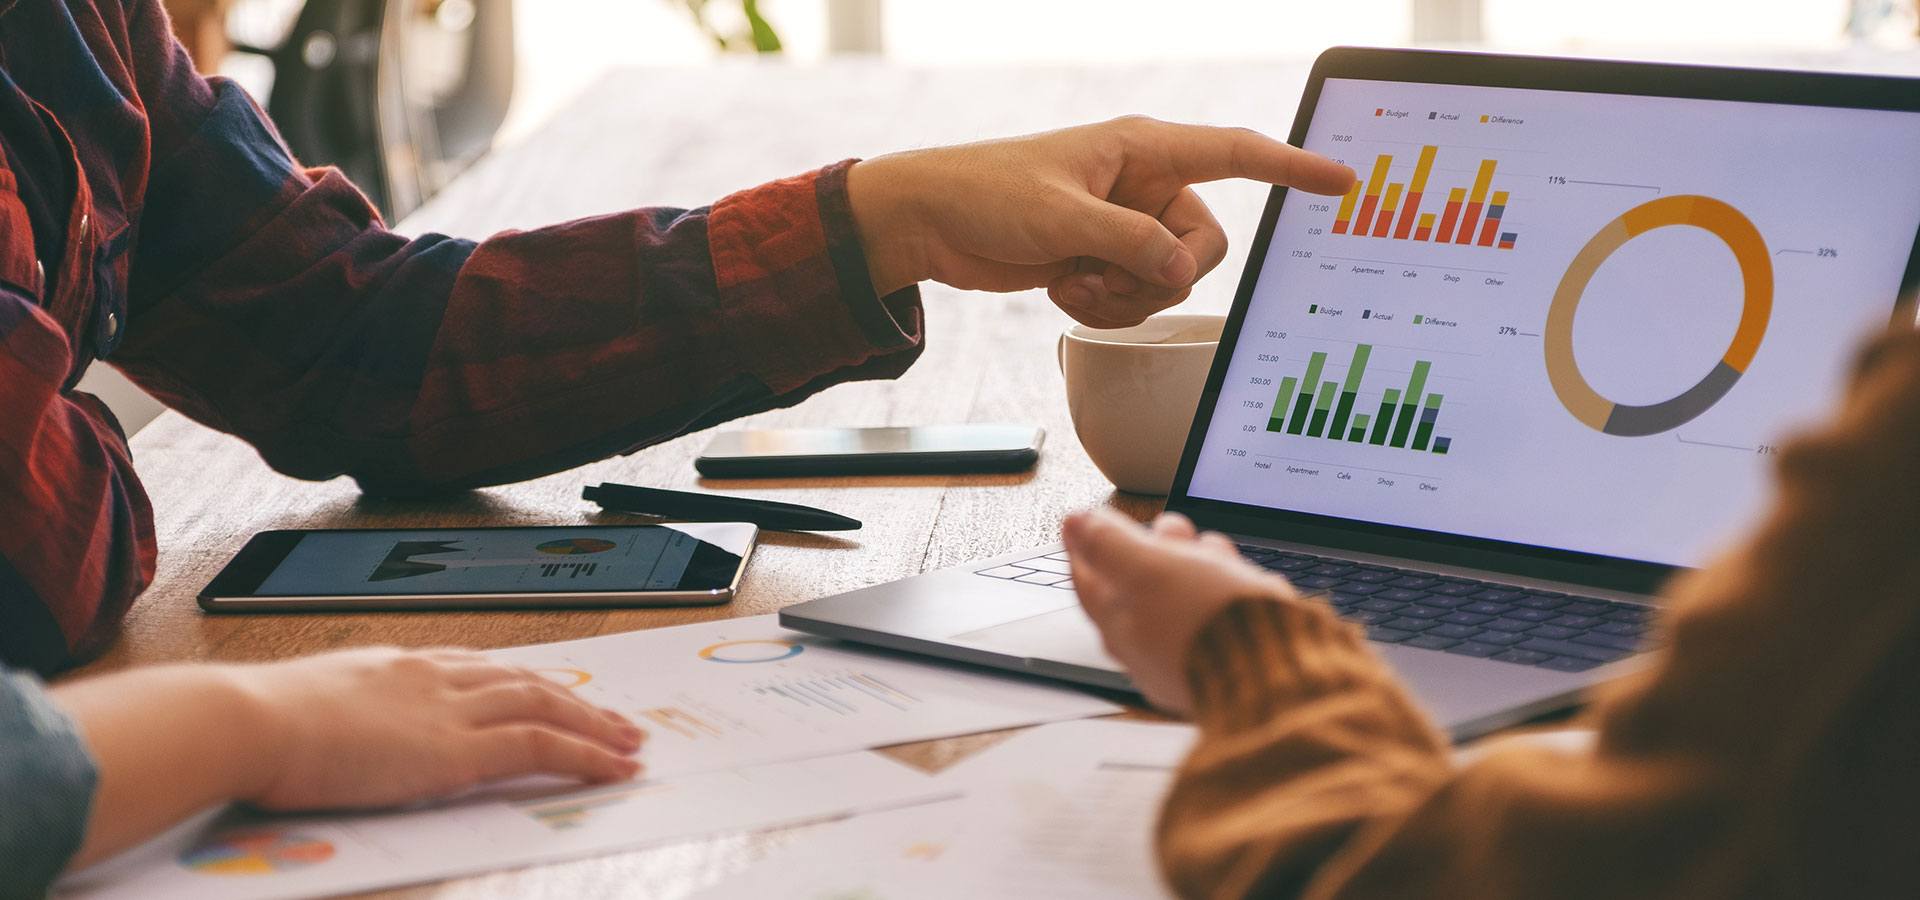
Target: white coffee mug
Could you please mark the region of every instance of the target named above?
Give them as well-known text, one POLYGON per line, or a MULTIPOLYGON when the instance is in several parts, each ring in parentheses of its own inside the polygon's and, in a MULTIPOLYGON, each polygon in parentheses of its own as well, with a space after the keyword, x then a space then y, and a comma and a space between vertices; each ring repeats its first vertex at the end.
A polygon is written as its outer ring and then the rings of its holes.
POLYGON ((1211 315, 1164 315, 1124 329, 1100 330, 1077 324, 1060 335, 1057 351, 1075 431, 1092 461, 1115 486, 1130 493, 1164 495, 1169 492, 1224 325, 1224 317, 1211 315))

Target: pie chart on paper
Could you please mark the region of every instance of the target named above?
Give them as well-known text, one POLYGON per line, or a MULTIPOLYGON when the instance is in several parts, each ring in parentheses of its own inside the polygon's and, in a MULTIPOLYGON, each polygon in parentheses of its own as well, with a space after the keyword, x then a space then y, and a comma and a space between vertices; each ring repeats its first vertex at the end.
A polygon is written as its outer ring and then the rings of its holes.
POLYGON ((323 863, 332 858, 335 852, 334 846, 326 841, 294 833, 268 830, 222 834, 190 850, 180 856, 180 865, 198 874, 231 876, 268 875, 323 863))

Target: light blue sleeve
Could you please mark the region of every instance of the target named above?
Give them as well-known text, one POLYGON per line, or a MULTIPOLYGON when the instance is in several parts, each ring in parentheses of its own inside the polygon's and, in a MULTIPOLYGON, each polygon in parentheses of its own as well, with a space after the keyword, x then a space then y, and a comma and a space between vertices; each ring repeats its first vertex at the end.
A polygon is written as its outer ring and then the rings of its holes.
POLYGON ((30 675, 0 668, 0 898, 42 897, 82 843, 97 783, 96 766, 72 720, 52 703, 43 685, 30 675))

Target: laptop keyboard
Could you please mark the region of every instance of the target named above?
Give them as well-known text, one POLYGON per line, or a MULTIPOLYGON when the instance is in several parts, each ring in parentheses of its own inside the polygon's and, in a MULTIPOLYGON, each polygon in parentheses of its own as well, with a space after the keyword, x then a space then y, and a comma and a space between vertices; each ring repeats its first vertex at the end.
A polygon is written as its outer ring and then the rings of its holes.
POLYGON ((1042 556, 980 571, 976 574, 1007 580, 1018 581, 1073 591, 1067 552, 1063 550, 1042 556))
MULTIPOLYGON (((1581 672, 1644 650, 1653 607, 1379 565, 1361 563, 1242 544, 1239 551, 1252 562, 1282 574, 1303 591, 1325 596, 1342 618, 1364 625, 1370 640, 1565 672, 1581 672)), ((1072 591, 1066 552, 1060 551, 977 572, 985 576, 1072 591)))

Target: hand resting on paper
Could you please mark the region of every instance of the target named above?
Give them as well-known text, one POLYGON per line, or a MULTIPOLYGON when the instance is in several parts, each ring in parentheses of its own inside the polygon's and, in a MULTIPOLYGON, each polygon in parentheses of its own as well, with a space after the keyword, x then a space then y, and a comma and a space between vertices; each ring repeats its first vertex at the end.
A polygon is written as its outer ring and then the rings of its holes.
POLYGON ((485 782, 530 774, 551 774, 598 782, 633 778, 642 768, 634 758, 645 734, 619 714, 593 706, 533 672, 457 650, 362 649, 264 665, 175 665, 86 679, 55 687, 52 699, 74 719, 98 767, 99 785, 84 844, 72 865, 78 867, 136 843, 198 810, 235 800, 271 810, 365 808, 398 805, 444 796, 485 782))

